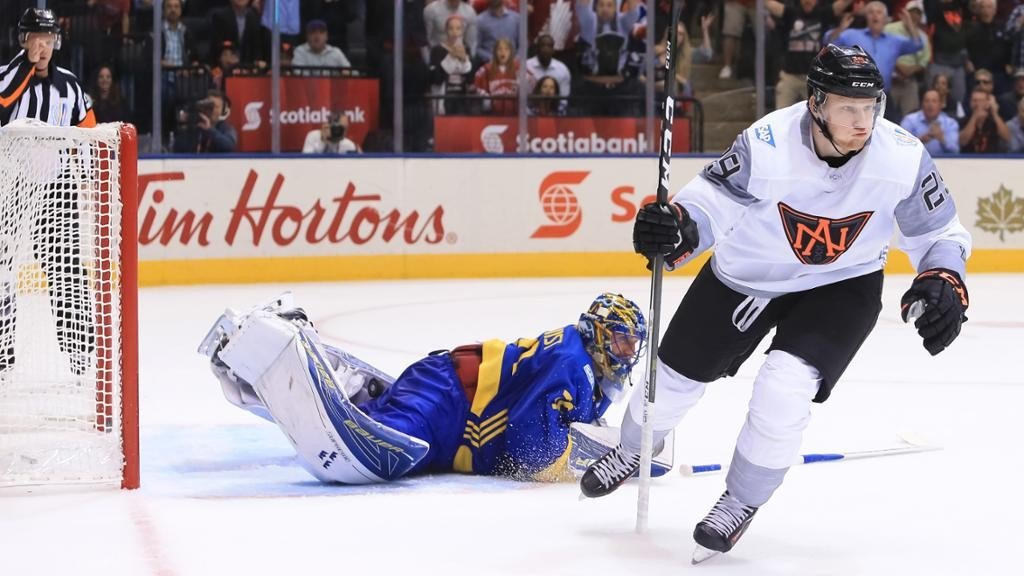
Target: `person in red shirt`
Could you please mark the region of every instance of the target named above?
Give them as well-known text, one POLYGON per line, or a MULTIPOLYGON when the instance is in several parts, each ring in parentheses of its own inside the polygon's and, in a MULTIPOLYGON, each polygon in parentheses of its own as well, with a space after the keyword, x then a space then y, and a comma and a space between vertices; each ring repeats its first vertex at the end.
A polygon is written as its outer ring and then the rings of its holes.
POLYGON ((493 115, 513 115, 517 113, 517 100, 511 97, 518 95, 517 77, 519 64, 514 55, 514 49, 511 40, 503 37, 496 42, 492 60, 481 67, 475 75, 474 85, 478 94, 503 97, 484 102, 485 109, 489 108, 493 115))

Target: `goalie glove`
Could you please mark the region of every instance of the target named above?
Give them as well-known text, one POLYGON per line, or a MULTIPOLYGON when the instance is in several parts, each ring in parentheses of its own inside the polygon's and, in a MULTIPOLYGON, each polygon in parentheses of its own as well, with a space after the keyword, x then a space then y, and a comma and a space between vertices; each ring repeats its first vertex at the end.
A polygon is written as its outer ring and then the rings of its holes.
POLYGON ((664 257, 665 268, 670 271, 675 269, 679 262, 691 254, 699 243, 698 227, 685 209, 677 203, 663 203, 653 202, 645 205, 639 210, 634 224, 633 235, 634 251, 648 258, 648 269, 652 268, 654 258, 659 254, 664 257))
POLYGON ((914 324, 923 340, 923 345, 932 356, 936 355, 950 345, 960 332, 962 323, 967 321, 965 314, 969 301, 967 290, 960 277, 956 272, 941 267, 924 271, 915 278, 910 288, 901 298, 901 315, 904 322, 909 321, 911 309, 916 302, 924 303, 924 311, 916 319, 914 324))

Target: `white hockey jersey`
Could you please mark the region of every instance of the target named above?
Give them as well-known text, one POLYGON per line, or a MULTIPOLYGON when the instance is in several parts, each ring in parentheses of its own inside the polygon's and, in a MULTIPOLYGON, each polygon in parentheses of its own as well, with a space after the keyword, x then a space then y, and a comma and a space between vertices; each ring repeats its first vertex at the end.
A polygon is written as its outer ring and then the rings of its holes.
POLYGON ((873 272, 883 268, 896 225, 898 246, 908 253, 916 270, 945 267, 963 274, 972 243, 968 232, 959 222, 954 203, 926 149, 918 139, 895 124, 879 118, 866 148, 839 168, 832 168, 814 153, 811 134, 813 122, 803 101, 790 107, 769 114, 742 132, 722 157, 710 163, 672 199, 686 208, 699 227, 700 245, 694 255, 714 245, 715 249, 711 264, 719 280, 747 295, 770 297, 804 290, 873 272))

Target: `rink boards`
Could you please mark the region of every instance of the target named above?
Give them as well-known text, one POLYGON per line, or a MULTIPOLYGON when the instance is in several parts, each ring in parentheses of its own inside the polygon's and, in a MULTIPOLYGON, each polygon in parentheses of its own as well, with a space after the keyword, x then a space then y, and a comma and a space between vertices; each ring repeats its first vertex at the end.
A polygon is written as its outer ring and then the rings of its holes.
MULTIPOLYGON (((643 259, 631 252, 631 227, 636 211, 656 190, 656 159, 652 157, 561 157, 557 158, 467 157, 385 158, 349 157, 337 158, 290 158, 156 159, 139 161, 139 235, 140 281, 141 285, 369 279, 646 275, 643 259)), ((961 221, 972 234, 975 249, 968 266, 970 272, 1024 272, 1024 163, 1023 159, 939 159, 936 161, 957 205, 961 221)), ((674 158, 671 189, 676 190, 701 170, 708 158, 674 158)), ((886 269, 894 273, 912 272, 906 257, 893 247, 886 269)), ((703 259, 683 269, 693 274, 703 259)))

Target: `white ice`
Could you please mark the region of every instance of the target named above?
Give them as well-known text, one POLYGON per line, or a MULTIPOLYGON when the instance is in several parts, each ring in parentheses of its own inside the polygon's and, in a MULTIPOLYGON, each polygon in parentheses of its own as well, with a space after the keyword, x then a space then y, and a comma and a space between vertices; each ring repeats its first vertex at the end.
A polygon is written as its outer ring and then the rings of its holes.
MULTIPOLYGON (((804 440, 805 453, 894 447, 899 430, 912 430, 944 448, 940 451, 794 467, 773 499, 761 509, 744 538, 731 553, 691 567, 692 529, 723 491, 723 475, 687 479, 675 472, 652 483, 650 530, 635 534, 636 490, 634 483, 604 499, 579 501, 576 485, 541 485, 456 475, 420 477, 382 487, 320 486, 295 463, 290 445, 275 427, 228 405, 195 347, 224 307, 242 308, 291 288, 327 339, 394 373, 428 351, 492 337, 530 336, 573 321, 599 291, 620 291, 647 307, 648 281, 642 278, 374 282, 318 284, 151 288, 141 292, 141 379, 142 487, 139 491, 0 489, 0 575, 143 575, 268 574, 335 575, 444 574, 646 575, 696 573, 723 575, 1020 575, 1024 468, 1020 444, 1024 437, 1024 275, 971 275, 969 320, 954 347, 933 359, 912 329, 898 321, 898 300, 910 277, 888 277, 881 320, 827 404, 817 406, 804 440)), ((676 463, 728 462, 761 354, 755 354, 736 377, 716 382, 677 430, 676 463)), ((691 279, 671 276, 665 280, 663 319, 666 323, 691 279)))

